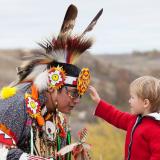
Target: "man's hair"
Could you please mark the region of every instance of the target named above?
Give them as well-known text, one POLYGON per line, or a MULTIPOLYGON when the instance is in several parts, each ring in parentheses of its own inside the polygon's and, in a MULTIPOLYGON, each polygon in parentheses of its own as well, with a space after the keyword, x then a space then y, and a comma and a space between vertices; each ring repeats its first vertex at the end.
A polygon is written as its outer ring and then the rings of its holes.
POLYGON ((149 100, 151 105, 150 112, 159 112, 160 110, 160 80, 154 77, 150 76, 142 76, 142 77, 135 79, 130 85, 130 91, 134 93, 139 97, 137 98, 141 98, 142 100, 147 99, 149 100))

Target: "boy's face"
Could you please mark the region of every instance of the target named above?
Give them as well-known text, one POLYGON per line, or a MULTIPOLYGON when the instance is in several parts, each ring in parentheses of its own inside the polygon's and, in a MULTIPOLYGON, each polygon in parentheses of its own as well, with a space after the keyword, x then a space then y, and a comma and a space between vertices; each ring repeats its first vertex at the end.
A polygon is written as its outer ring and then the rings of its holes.
POLYGON ((143 100, 140 98, 134 93, 130 93, 130 97, 129 102, 131 109, 131 113, 134 114, 139 115, 137 114, 142 114, 143 116, 145 109, 145 104, 144 100, 143 100))

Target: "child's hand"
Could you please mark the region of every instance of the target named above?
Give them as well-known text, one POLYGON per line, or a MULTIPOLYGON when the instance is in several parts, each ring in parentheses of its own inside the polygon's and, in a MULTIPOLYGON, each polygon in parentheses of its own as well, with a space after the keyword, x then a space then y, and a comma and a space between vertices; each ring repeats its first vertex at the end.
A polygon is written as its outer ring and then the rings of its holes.
POLYGON ((99 95, 96 90, 93 86, 89 86, 90 96, 93 101, 97 104, 100 102, 100 98, 99 95))

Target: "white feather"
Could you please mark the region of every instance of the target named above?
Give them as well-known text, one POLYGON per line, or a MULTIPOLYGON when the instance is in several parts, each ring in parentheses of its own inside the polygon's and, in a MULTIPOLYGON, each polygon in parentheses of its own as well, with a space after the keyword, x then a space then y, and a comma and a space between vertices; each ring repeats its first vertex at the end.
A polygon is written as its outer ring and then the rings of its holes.
POLYGON ((46 70, 47 66, 46 64, 43 64, 35 66, 33 70, 28 76, 26 79, 30 80, 31 79, 35 79, 36 76, 40 73, 46 70))
POLYGON ((74 148, 80 144, 82 143, 74 143, 69 145, 68 145, 64 147, 57 152, 57 155, 62 156, 69 152, 71 152, 74 148))
POLYGON ((34 83, 40 92, 47 89, 48 87, 48 71, 47 70, 41 73, 35 78, 34 83))
POLYGON ((62 50, 57 50, 51 53, 54 55, 54 59, 58 61, 58 62, 65 63, 66 63, 66 59, 67 51, 60 49, 62 50))

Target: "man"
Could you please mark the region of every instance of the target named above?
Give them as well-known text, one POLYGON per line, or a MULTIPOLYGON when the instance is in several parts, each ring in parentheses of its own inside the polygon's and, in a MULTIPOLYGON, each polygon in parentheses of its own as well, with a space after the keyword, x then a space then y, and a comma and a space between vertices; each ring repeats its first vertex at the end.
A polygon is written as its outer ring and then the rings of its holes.
POLYGON ((90 80, 90 75, 88 67, 81 69, 74 65, 73 64, 77 58, 87 49, 93 44, 91 39, 84 38, 84 35, 93 28, 102 13, 102 10, 99 12, 83 33, 79 36, 75 36, 71 35, 75 20, 77 16, 77 9, 74 5, 70 5, 66 13, 59 35, 51 41, 47 41, 38 45, 45 49, 46 53, 39 53, 38 55, 34 55, 30 57, 25 57, 25 61, 21 66, 17 68, 18 79, 7 87, 3 88, 1 92, 0 109, 0 156, 2 160, 12 160, 51 159, 63 159, 70 160, 72 154, 68 153, 63 156, 57 156, 57 152, 63 147, 71 143, 71 139, 70 128, 66 116, 63 114, 69 113, 79 102, 81 97, 87 90, 90 80))

